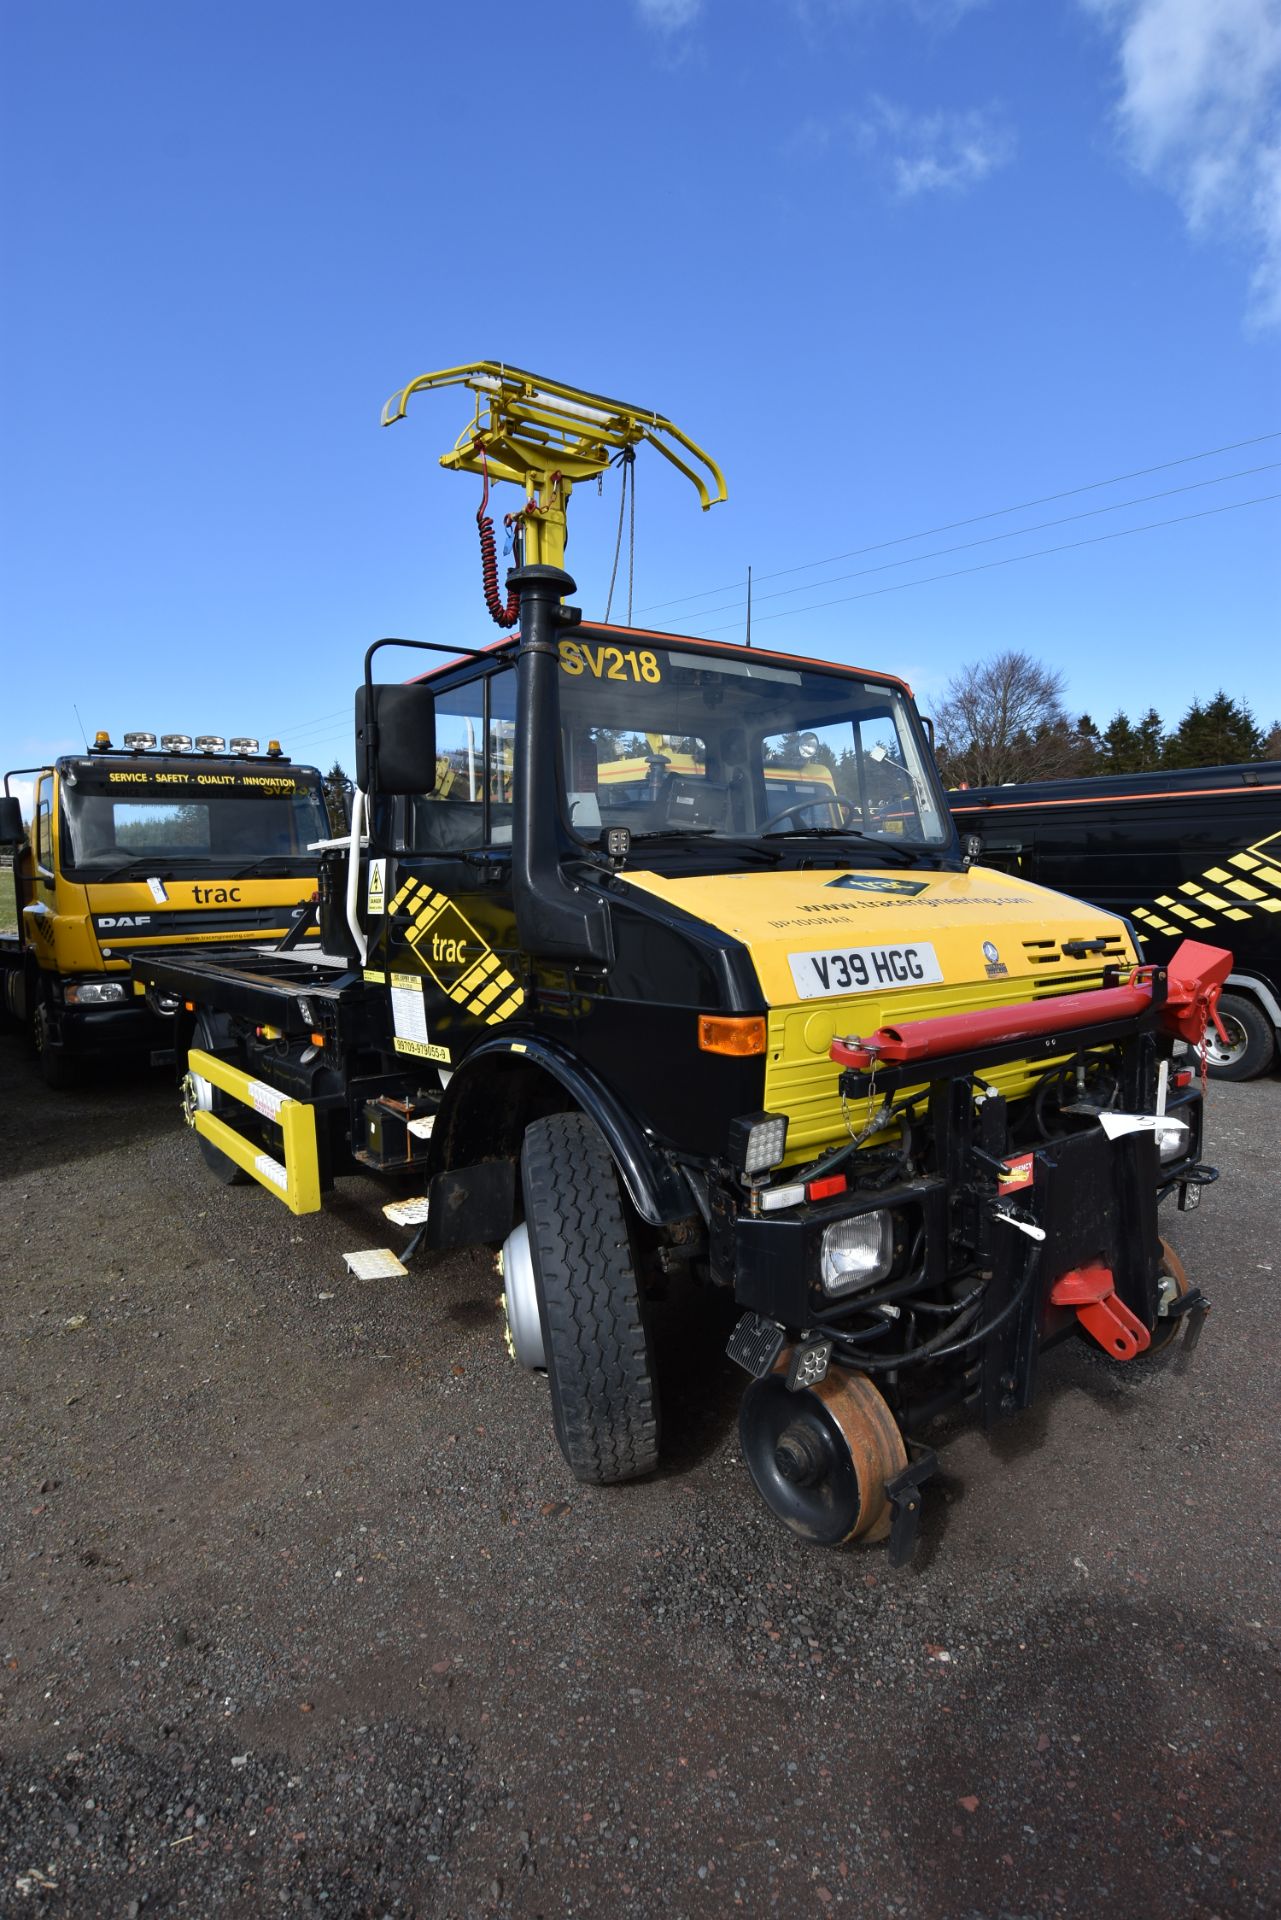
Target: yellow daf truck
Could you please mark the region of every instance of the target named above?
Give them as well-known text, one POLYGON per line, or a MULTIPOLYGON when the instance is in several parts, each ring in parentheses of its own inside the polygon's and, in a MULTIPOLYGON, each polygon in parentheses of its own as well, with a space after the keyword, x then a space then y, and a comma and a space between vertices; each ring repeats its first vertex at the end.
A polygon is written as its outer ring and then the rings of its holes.
POLYGON ((316 847, 330 833, 320 772, 291 763, 274 740, 261 755, 255 739, 180 735, 126 734, 119 749, 101 732, 87 752, 6 774, 0 808, 0 846, 12 859, 7 915, 0 914, 0 999, 9 1015, 30 1029, 48 1085, 69 1087, 84 1059, 125 1054, 172 1058, 175 994, 148 990, 129 976, 131 958, 161 948, 259 945, 295 935, 299 943, 315 940, 316 847), (11 785, 21 773, 34 782, 29 833, 11 785))
MULTIPOLYGON (((507 635, 491 647, 381 640, 368 650, 356 704, 357 785, 349 843, 322 855, 320 951, 303 955, 134 957, 138 983, 179 997, 184 1111, 215 1172, 255 1180, 302 1217, 352 1173, 388 1180, 396 1219, 421 1222, 405 1254, 485 1243, 500 1252, 508 1333, 517 1360, 546 1379, 555 1433, 571 1472, 587 1483, 626 1482, 660 1460, 662 1392, 648 1326, 655 1291, 710 1286, 738 1308, 729 1351, 748 1377, 739 1426, 746 1467, 771 1510, 806 1541, 890 1538, 895 1558, 908 1554, 933 1453, 923 1435, 949 1409, 993 1423, 1031 1404, 1043 1351, 1076 1333, 1132 1366, 1199 1328, 1205 1305, 1160 1229, 1160 1206, 1193 1207, 1215 1174, 1202 1160, 1199 1049, 1231 956, 1187 942, 1165 967, 1146 966, 1122 917, 965 861, 911 690, 893 672, 581 619, 561 559, 568 490, 643 442, 664 451, 710 502, 724 493, 716 466, 663 417, 492 363, 423 377, 389 405, 392 420, 421 387, 467 384, 477 411, 445 463, 480 475, 484 596, 507 635), (500 594, 485 506, 492 477, 522 483, 518 563, 500 594), (425 679, 378 684, 373 662, 392 645, 436 657, 425 679)), ((372 1270, 401 1270, 386 1248, 372 1270)))

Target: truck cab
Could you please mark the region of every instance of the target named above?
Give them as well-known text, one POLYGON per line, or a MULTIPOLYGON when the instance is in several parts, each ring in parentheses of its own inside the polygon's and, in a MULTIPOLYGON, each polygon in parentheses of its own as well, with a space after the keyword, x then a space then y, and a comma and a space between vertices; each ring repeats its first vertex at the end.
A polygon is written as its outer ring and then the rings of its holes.
POLYGON ((317 846, 330 832, 320 774, 287 760, 274 741, 262 756, 255 741, 181 736, 128 735, 119 750, 101 733, 91 749, 24 772, 33 778, 32 819, 25 829, 7 774, 1 827, 12 856, 12 910, 0 937, 4 1007, 30 1029, 49 1085, 69 1085, 83 1060, 98 1057, 172 1058, 174 995, 145 992, 128 975, 135 954, 193 944, 216 949, 278 941, 307 918, 316 887, 317 846))

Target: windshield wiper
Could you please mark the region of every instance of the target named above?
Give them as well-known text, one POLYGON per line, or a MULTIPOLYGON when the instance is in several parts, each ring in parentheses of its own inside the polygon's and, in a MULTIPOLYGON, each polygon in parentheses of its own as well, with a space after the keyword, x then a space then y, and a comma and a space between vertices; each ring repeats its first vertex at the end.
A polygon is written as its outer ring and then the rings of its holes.
POLYGON ((716 829, 703 827, 687 827, 643 832, 632 835, 631 845, 665 843, 678 847, 686 840, 715 841, 717 846, 735 854, 749 855, 776 865, 782 857, 782 851, 763 847, 758 840, 750 837, 724 835, 716 829))
POLYGON ((928 850, 922 847, 918 850, 846 827, 828 827, 824 828, 793 828, 767 833, 761 837, 770 840, 776 839, 815 838, 851 840, 903 865, 915 865, 919 853, 922 857, 928 850))
POLYGON ((288 871, 288 862, 304 857, 299 855, 265 856, 238 869, 230 877, 236 880, 263 874, 267 868, 275 867, 279 871, 272 877, 283 877, 288 871))
MULTIPOLYGON (((130 878, 152 878, 167 881, 176 877, 169 866, 159 867, 153 862, 144 857, 102 870, 85 864, 74 871, 84 876, 83 885, 106 884, 130 878)), ((74 870, 69 864, 68 872, 74 870)))

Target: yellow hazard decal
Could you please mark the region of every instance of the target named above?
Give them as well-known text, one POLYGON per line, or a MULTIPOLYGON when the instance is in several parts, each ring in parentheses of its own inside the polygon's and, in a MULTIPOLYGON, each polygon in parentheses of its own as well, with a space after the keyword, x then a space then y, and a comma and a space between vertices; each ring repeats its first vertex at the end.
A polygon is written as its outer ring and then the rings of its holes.
POLYGON ((426 970, 451 1000, 488 1024, 498 1024, 510 1017, 524 1002, 523 988, 450 898, 414 879, 403 884, 391 904, 393 914, 408 909, 414 916, 405 936, 426 970))
POLYGON ((367 915, 372 916, 380 916, 384 914, 386 858, 370 859, 368 870, 367 895, 367 915))
POLYGON ((1140 932, 1149 929, 1168 935, 1187 935, 1189 931, 1206 932, 1222 921, 1239 923, 1261 915, 1281 915, 1281 833, 1266 837, 1247 850, 1226 857, 1224 864, 1211 865, 1199 877, 1181 883, 1174 893, 1157 896, 1153 905, 1132 908, 1132 918, 1141 923, 1140 932))

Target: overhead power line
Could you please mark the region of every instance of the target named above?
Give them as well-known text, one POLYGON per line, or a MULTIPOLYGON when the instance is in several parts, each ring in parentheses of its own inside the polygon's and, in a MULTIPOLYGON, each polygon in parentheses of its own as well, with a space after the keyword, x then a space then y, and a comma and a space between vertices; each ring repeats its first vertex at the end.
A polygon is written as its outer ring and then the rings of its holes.
MULTIPOLYGON (((1224 514, 1280 499, 1280 492, 1168 518, 1135 527, 1092 536, 937 574, 892 584, 800 608, 786 609, 758 617, 758 621, 789 618, 872 597, 878 597, 941 581, 1007 566, 1035 558, 1120 539, 1160 528, 1224 514)), ((706 631, 710 634, 737 627, 736 621, 706 631)))
MULTIPOLYGON (((936 558, 1023 536, 1154 501, 1276 469, 1281 462, 1272 462, 1118 502, 995 534, 886 562, 871 567, 759 596, 767 600, 821 590, 836 584, 888 570, 914 565, 936 558)), ((744 603, 739 599, 705 610, 702 618, 741 607, 744 603)))
MULTIPOLYGON (((1281 438, 1281 429, 1263 434, 1050 494, 839 553, 756 576, 756 582, 816 569, 823 566, 978 524, 986 520, 1026 510, 1176 468, 1180 466, 1281 438)), ((645 606, 637 610, 640 614, 733 590, 740 584, 735 581, 645 606)))

